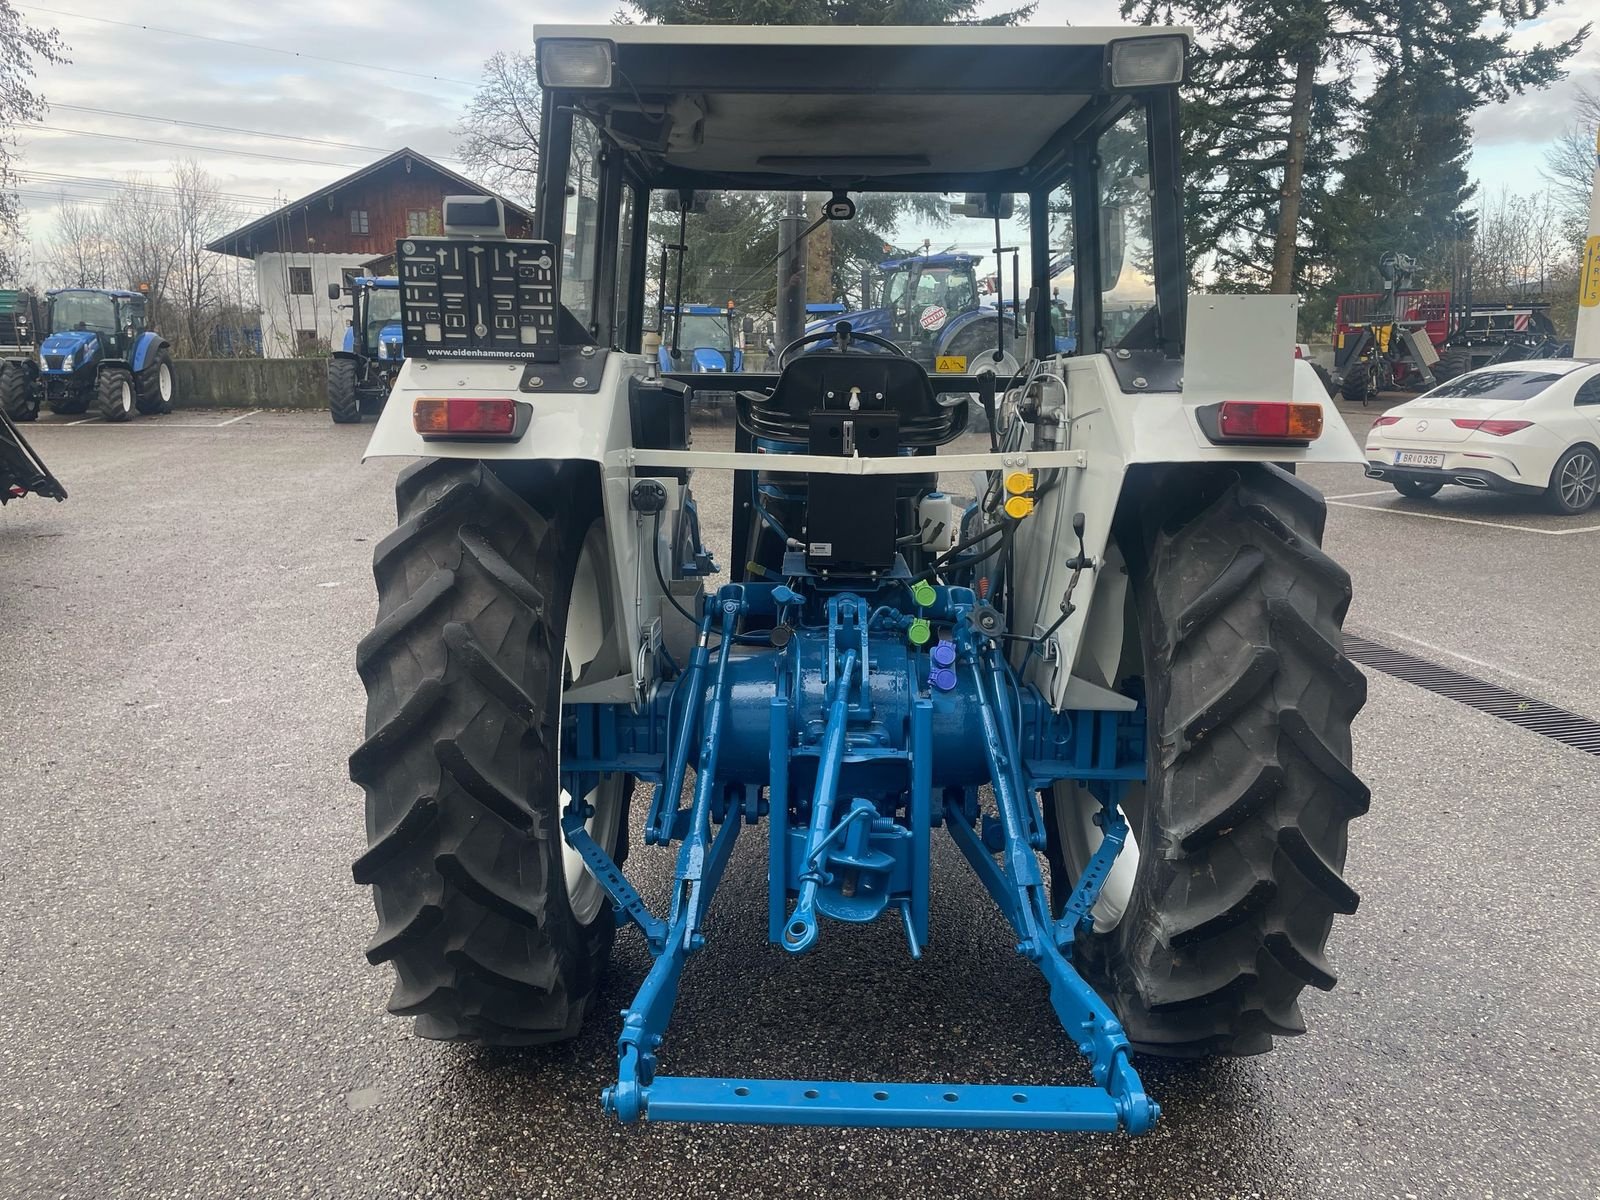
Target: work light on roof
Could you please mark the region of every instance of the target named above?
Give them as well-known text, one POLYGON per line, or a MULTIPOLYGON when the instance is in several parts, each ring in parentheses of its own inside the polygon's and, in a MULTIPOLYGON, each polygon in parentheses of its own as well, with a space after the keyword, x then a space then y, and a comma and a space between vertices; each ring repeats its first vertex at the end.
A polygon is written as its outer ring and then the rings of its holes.
POLYGON ((1184 67, 1185 39, 1180 36, 1141 37, 1111 41, 1109 48, 1109 83, 1113 90, 1130 90, 1172 85, 1182 82, 1184 67))
POLYGON ((538 44, 538 76, 542 87, 553 89, 609 89, 612 83, 614 44, 606 39, 557 39, 542 39, 538 44))

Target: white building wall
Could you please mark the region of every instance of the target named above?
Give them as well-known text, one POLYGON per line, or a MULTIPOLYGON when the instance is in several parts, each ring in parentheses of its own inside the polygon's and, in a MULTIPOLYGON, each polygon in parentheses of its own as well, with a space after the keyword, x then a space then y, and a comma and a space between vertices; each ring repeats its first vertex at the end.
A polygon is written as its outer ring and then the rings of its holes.
POLYGON ((343 284, 343 270, 359 268, 371 256, 359 254, 265 253, 255 259, 257 289, 260 304, 264 357, 275 358, 296 356, 300 331, 311 332, 322 345, 335 349, 341 344, 349 317, 348 298, 333 301, 328 298, 328 284, 343 284), (311 293, 297 295, 289 293, 291 267, 311 268, 311 293))

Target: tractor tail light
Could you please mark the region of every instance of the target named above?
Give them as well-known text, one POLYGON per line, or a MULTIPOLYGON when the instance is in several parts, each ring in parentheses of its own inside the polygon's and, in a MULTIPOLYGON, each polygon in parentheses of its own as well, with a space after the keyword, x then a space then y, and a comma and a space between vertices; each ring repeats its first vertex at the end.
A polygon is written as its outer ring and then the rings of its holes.
POLYGON ((1373 423, 1372 428, 1378 428, 1399 423, 1401 418, 1393 416, 1380 416, 1373 423))
POLYGON ((1522 420, 1466 419, 1453 419, 1452 423, 1459 428, 1488 434, 1494 436, 1505 436, 1530 427, 1534 422, 1522 420))
POLYGON ((1202 427, 1213 442, 1308 442, 1320 436, 1323 430, 1324 417, 1321 405, 1271 401, 1228 401, 1199 410, 1202 427))
POLYGON ((419 398, 413 403, 413 427, 425 439, 460 438, 479 440, 514 440, 520 436, 517 402, 509 399, 449 398, 419 398))

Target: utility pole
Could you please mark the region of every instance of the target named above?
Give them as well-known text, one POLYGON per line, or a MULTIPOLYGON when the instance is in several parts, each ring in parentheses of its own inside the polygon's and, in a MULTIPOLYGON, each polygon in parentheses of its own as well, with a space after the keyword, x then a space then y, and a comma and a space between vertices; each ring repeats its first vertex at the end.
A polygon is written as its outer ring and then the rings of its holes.
POLYGON ((776 346, 780 350, 803 335, 805 323, 806 285, 807 274, 804 248, 797 244, 805 225, 804 194, 796 192, 788 194, 785 215, 779 219, 778 234, 781 252, 777 264, 777 329, 776 346))
POLYGON ((1595 154, 1596 173, 1592 186, 1587 230, 1579 286, 1579 304, 1576 321, 1574 355, 1580 358, 1600 358, 1600 129, 1597 128, 1595 154))

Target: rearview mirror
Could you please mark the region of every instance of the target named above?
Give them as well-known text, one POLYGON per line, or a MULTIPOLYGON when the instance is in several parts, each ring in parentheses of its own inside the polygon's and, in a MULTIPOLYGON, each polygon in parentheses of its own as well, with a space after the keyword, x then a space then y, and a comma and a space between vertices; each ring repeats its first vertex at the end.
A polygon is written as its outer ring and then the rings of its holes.
POLYGON ((339 284, 330 282, 327 286, 328 299, 335 301, 339 299, 341 295, 341 288, 339 284))
POLYGON ((745 337, 753 336, 755 331, 755 324, 752 317, 746 316, 742 322, 742 332, 745 337))
POLYGON ((952 204, 951 209, 952 215, 986 219, 1009 219, 1013 216, 1014 206, 1013 197, 1009 194, 966 193, 962 202, 952 204))
POLYGON ((710 193, 706 191, 694 191, 679 189, 668 194, 668 211, 693 215, 705 213, 708 209, 710 193))
POLYGON ((1121 275, 1125 255, 1124 232, 1124 214, 1121 204, 1107 204, 1100 208, 1100 261, 1101 269, 1100 290, 1106 293, 1115 287, 1121 275))

